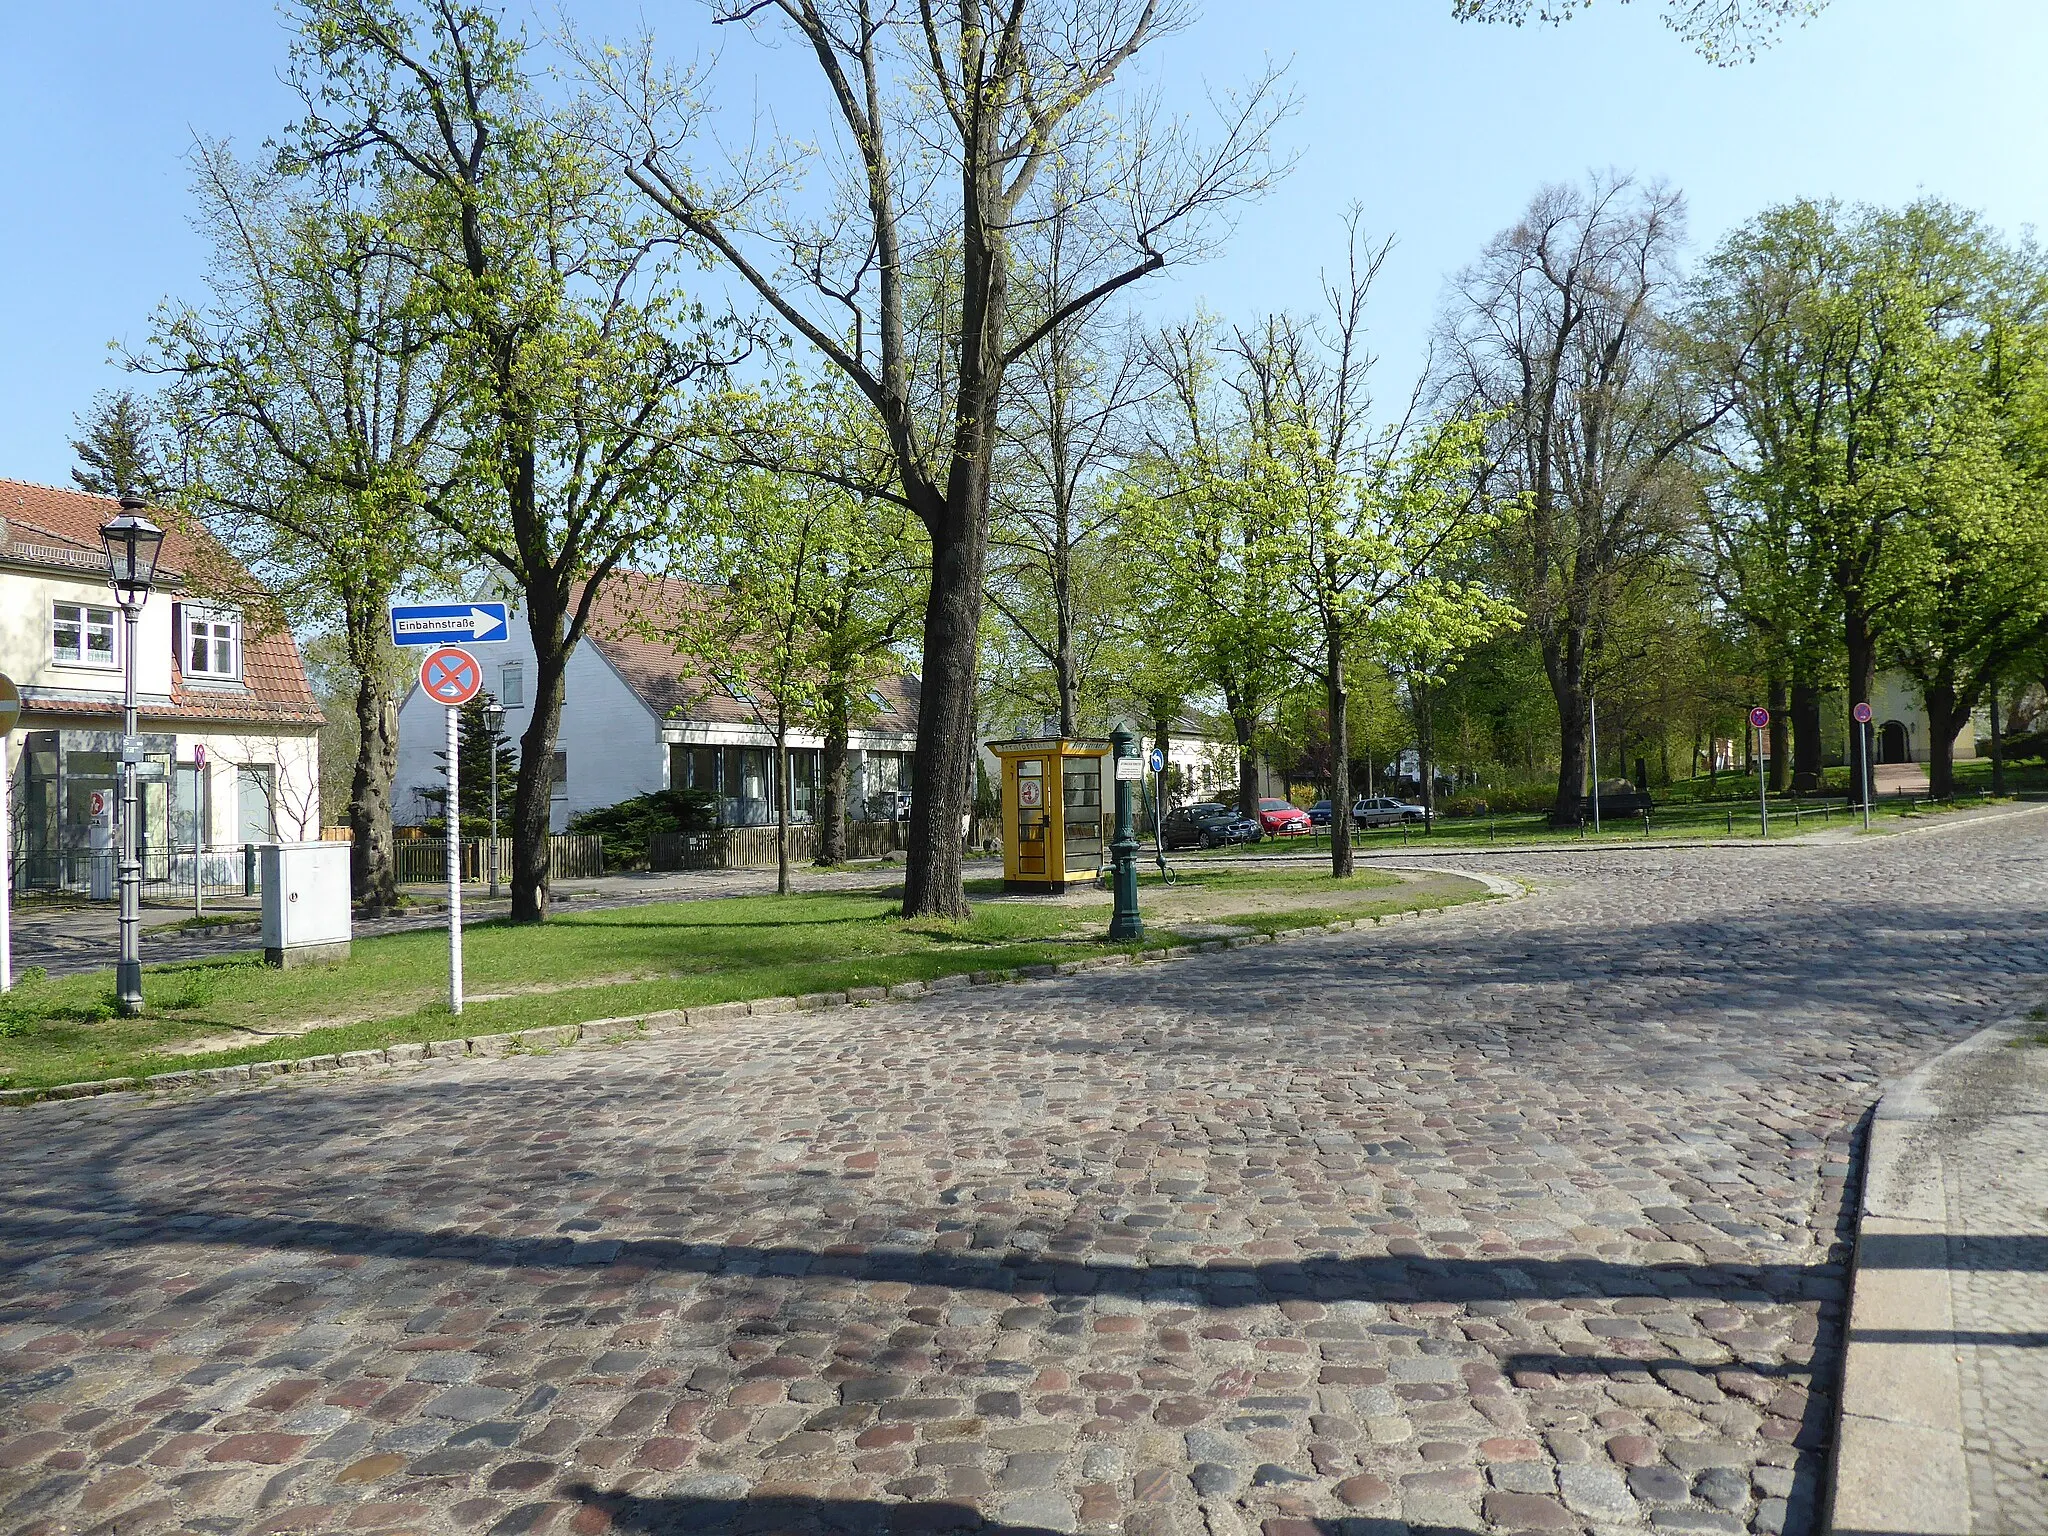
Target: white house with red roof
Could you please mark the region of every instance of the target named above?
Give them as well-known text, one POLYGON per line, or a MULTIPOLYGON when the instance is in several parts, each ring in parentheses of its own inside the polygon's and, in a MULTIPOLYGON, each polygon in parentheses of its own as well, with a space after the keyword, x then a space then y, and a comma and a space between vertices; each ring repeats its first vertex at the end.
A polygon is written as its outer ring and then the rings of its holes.
MULTIPOLYGON (((256 583, 218 548, 156 514, 167 527, 154 591, 139 616, 135 658, 141 750, 139 835, 146 881, 176 878, 169 862, 199 844, 226 851, 251 843, 318 838, 320 819, 318 737, 323 718, 290 633, 248 622, 238 602, 206 598, 193 588, 197 568, 253 593, 256 583)), ((8 744, 12 848, 20 887, 87 884, 90 854, 111 847, 122 719, 124 625, 110 588, 99 528, 121 511, 114 499, 0 478, 0 669, 22 688, 24 712, 8 744)))
MULTIPOLYGON (((550 826, 559 833, 573 816, 664 788, 698 788, 717 794, 721 825, 771 825, 777 781, 770 700, 747 698, 659 639, 649 638, 637 617, 701 599, 704 589, 687 582, 617 571, 602 586, 585 636, 568 663, 557 749, 550 826)), ((877 682, 860 725, 849 733, 848 813, 856 819, 894 819, 900 794, 908 794, 916 745, 918 679, 899 672, 877 682)), ((439 814, 439 802, 427 797, 445 784, 445 710, 415 684, 402 704, 393 800, 394 821, 419 823, 439 814)), ((484 690, 507 709, 504 730, 515 746, 530 722, 536 666, 529 632, 515 610, 508 641, 472 648, 485 669, 484 690)), ((812 820, 822 779, 822 737, 809 729, 790 731, 787 776, 793 821, 812 820)), ((509 826, 510 805, 500 806, 509 826)))

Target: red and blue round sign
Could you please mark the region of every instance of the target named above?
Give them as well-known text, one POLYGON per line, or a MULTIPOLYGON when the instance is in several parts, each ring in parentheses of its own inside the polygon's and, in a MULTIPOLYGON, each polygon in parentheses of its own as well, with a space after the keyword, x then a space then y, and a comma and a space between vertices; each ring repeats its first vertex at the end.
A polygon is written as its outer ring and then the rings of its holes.
POLYGON ((459 647, 445 646, 431 651, 424 659, 419 674, 422 688, 436 701, 448 707, 458 707, 470 701, 480 691, 482 678, 481 667, 472 655, 459 647))
POLYGON ((1762 706, 1756 706, 1749 712, 1749 722, 1752 727, 1760 730, 1768 726, 1770 722, 1770 714, 1768 709, 1762 706))
POLYGON ((1855 721, 1859 724, 1867 724, 1873 719, 1873 711, 1871 705, 1867 702, 1858 702, 1853 707, 1852 714, 1855 721))

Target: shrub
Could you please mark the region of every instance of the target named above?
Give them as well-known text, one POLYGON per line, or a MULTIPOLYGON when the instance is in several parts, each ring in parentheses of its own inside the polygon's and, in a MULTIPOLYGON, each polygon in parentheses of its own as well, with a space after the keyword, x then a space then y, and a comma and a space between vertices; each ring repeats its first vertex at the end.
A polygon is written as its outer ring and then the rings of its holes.
POLYGON ((572 817, 567 830, 575 834, 594 834, 603 837, 606 868, 641 868, 647 865, 650 840, 659 834, 707 831, 716 825, 717 799, 712 791, 696 789, 671 789, 656 791, 572 817))

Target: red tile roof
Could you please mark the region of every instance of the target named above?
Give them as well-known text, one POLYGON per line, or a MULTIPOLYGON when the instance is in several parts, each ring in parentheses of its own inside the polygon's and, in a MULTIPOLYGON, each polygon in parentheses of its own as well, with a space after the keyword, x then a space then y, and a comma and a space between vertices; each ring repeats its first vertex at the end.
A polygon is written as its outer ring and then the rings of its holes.
MULTIPOLYGON (((293 638, 282 626, 258 624, 244 614, 242 689, 187 685, 178 658, 170 705, 145 705, 138 712, 147 718, 318 726, 325 717, 312 692, 293 638)), ((107 567, 98 529, 121 510, 114 498, 0 478, 0 559, 102 575, 107 567)), ((166 531, 158 569, 159 582, 181 591, 202 575, 211 590, 257 595, 261 590, 251 575, 212 538, 174 513, 151 509, 166 531)), ((119 714, 119 705, 85 700, 51 701, 41 708, 68 714, 119 714)))
MULTIPOLYGON (((679 654, 673 642, 659 637, 663 618, 717 599, 715 589, 684 580, 620 571, 608 575, 594 604, 587 636, 659 720, 741 725, 768 724, 752 705, 733 697, 695 658, 679 654)), ((856 729, 913 735, 917 730, 919 679, 906 673, 889 673, 874 685, 882 706, 856 720, 856 729)))

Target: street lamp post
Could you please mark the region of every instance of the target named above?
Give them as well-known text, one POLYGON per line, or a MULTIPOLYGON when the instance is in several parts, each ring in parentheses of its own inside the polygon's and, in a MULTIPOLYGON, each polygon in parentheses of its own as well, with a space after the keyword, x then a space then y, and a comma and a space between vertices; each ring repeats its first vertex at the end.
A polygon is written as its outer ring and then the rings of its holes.
POLYGON ((499 894, 499 798, 498 743, 505 712, 503 704, 493 701, 485 706, 484 714, 490 738, 490 842, 488 862, 489 894, 494 900, 499 894))
POLYGON ((139 948, 139 902, 141 878, 138 850, 137 772, 140 755, 137 715, 135 669, 139 615, 151 591, 164 532, 141 514, 147 503, 133 494, 120 497, 122 513, 100 529, 108 561, 109 580, 124 619, 123 675, 124 691, 123 733, 120 752, 121 816, 119 947, 116 982, 119 1009, 124 1016, 138 1016, 143 1010, 139 948))

